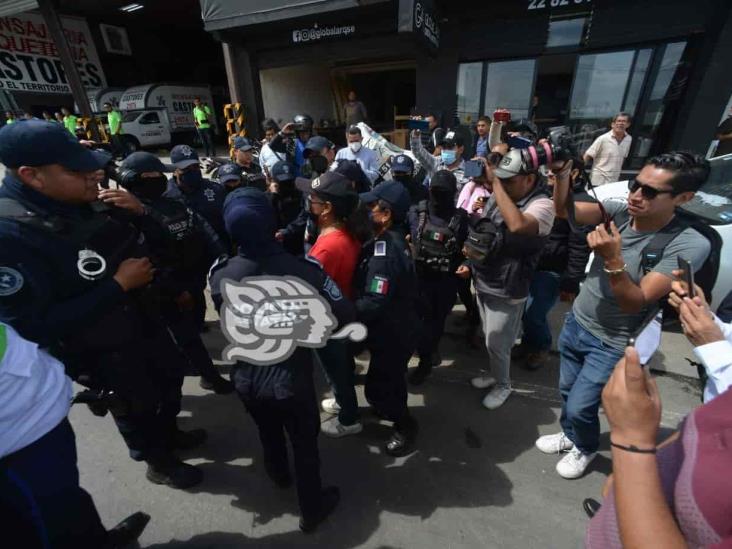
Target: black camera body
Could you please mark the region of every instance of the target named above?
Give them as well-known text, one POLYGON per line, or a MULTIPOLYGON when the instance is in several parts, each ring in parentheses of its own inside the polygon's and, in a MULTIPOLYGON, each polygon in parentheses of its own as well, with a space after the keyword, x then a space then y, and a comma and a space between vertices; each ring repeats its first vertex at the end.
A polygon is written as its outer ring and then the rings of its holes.
POLYGON ((575 141, 567 126, 557 126, 550 129, 546 139, 534 146, 530 146, 521 150, 522 160, 528 171, 534 171, 538 170, 540 166, 549 165, 557 161, 565 161, 578 156, 575 141))

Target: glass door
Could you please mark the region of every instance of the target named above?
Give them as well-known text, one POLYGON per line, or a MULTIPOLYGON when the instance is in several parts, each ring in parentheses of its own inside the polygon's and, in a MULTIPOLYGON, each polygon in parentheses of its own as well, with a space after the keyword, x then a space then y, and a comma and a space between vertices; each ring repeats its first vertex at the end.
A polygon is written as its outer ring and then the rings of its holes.
POLYGON ((535 59, 519 60, 486 63, 485 89, 482 112, 490 117, 496 108, 504 108, 510 110, 512 119, 528 118, 534 86, 536 63, 535 59))

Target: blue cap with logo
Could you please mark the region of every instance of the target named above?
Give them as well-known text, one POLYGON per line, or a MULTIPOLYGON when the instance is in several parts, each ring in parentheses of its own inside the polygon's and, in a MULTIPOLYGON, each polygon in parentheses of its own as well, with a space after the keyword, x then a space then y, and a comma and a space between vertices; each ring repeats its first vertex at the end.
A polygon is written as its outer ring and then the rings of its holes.
POLYGON ((365 193, 359 195, 361 202, 368 204, 379 200, 383 200, 390 204, 394 219, 397 221, 403 221, 406 217, 411 204, 409 192, 401 183, 394 181, 386 181, 375 187, 372 191, 365 193))
POLYGON ((251 150, 253 146, 248 138, 241 136, 237 136, 233 141, 233 149, 238 150, 246 151, 251 150))
POLYGON ((225 183, 228 181, 241 180, 242 176, 242 172, 241 167, 234 163, 226 163, 218 168, 218 179, 221 184, 225 183))
POLYGON ((151 153, 144 151, 138 151, 126 157, 120 166, 122 169, 134 171, 138 174, 157 172, 165 173, 171 171, 171 167, 164 164, 158 157, 151 153))
POLYGON ((321 154, 322 150, 327 148, 330 149, 334 148, 335 146, 330 140, 322 136, 312 136, 307 142, 304 149, 303 154, 304 157, 307 158, 313 154, 321 154))
POLYGON ((9 124, 0 129, 0 161, 7 167, 12 169, 24 166, 42 166, 54 164, 58 164, 69 170, 80 172, 92 172, 104 167, 100 158, 89 149, 80 144, 76 138, 65 128, 57 123, 38 120, 28 120, 21 123, 9 124))
POLYGON ((408 155, 404 154, 399 154, 392 157, 391 162, 391 172, 394 173, 400 173, 398 174, 407 173, 412 174, 414 170, 414 162, 408 155))
POLYGON ((189 166, 200 163, 198 154, 195 149, 185 144, 177 145, 171 150, 171 162, 173 167, 177 169, 184 169, 189 166))
POLYGON ((272 167, 270 171, 272 179, 273 179, 277 182, 290 181, 295 179, 296 175, 296 171, 294 165, 286 161, 277 161, 272 167))

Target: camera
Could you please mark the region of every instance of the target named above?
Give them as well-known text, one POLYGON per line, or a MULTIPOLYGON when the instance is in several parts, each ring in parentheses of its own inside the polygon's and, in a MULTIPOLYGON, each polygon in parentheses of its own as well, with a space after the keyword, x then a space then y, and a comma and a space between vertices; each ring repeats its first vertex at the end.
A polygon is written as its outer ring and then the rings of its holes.
POLYGON ((565 161, 578 156, 575 142, 567 126, 557 126, 559 127, 550 128, 546 139, 541 141, 536 145, 521 149, 520 150, 523 163, 529 171, 534 171, 538 170, 540 166, 549 165, 557 161, 565 161))

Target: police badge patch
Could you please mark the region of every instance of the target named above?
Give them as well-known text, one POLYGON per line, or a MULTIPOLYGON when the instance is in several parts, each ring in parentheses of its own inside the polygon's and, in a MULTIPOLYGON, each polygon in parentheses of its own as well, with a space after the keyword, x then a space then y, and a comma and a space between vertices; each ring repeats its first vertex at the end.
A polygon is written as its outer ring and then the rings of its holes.
POLYGON ((24 284, 24 278, 20 272, 10 267, 0 267, 0 297, 9 296, 15 294, 21 290, 24 284))

